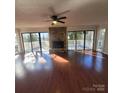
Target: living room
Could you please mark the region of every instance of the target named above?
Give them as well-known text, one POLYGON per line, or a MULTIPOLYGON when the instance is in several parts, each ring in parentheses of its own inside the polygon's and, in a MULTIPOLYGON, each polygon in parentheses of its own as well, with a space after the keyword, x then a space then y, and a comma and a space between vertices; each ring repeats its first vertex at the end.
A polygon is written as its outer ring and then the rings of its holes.
POLYGON ((123 28, 124 16, 124 1, 122 0, 59 0, 0 0, 0 13, 1 11, 0 20, 0 43, 1 41, 0 49, 1 53, 0 54, 0 90, 1 93, 124 93, 124 87, 123 89, 124 79, 124 58, 123 56, 124 46, 123 42, 124 38, 123 28))
POLYGON ((46 93, 81 93, 87 92, 98 93, 102 92, 103 93, 107 93, 108 87, 108 78, 107 80, 108 74, 108 0, 83 0, 85 1, 79 0, 50 0, 52 1, 47 0, 43 1, 44 0, 30 0, 24 1, 20 0, 16 0, 15 7, 15 23, 16 21, 15 28, 15 71, 15 89, 16 93, 37 93, 41 92, 46 93))

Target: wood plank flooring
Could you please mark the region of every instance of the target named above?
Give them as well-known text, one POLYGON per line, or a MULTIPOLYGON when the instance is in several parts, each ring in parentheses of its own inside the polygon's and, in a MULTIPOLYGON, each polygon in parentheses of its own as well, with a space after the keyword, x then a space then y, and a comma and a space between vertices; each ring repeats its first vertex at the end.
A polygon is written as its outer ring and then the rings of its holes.
POLYGON ((96 52, 77 52, 69 51, 65 53, 62 52, 58 53, 42 54, 42 56, 41 57, 38 53, 35 57, 31 54, 23 55, 18 55, 20 56, 16 57, 15 66, 15 93, 108 93, 108 68, 108 57, 103 54, 96 52))

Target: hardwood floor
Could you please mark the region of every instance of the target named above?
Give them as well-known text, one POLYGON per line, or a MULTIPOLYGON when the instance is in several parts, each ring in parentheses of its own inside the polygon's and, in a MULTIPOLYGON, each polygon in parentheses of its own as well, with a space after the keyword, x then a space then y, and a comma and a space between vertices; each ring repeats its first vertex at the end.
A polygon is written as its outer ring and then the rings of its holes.
POLYGON ((109 93, 107 92, 108 90, 108 60, 107 56, 104 55, 100 53, 94 52, 86 52, 88 51, 82 52, 77 52, 69 51, 65 53, 62 52, 58 53, 42 54, 42 58, 38 53, 36 57, 30 54, 24 55, 26 56, 21 55, 16 58, 15 77, 15 92, 18 93, 109 93))

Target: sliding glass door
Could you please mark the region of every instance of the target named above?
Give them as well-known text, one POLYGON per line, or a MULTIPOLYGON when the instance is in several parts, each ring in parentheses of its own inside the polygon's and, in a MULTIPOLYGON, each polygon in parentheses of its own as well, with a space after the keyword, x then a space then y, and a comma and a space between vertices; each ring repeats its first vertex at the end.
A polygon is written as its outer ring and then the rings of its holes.
POLYGON ((98 51, 102 52, 104 47, 105 34, 105 29, 103 29, 99 31, 98 34, 97 47, 97 51, 98 51))
POLYGON ((84 49, 84 32, 80 31, 81 32, 76 32, 76 50, 80 50, 84 49))
POLYGON ((48 52, 49 50, 49 34, 47 33, 40 33, 41 42, 42 48, 42 52, 48 52))
POLYGON ((85 33, 86 37, 85 42, 85 49, 92 50, 93 48, 93 43, 94 31, 86 31, 86 35, 85 33))
POLYGON ((15 55, 19 54, 20 50, 20 47, 19 36, 16 32, 15 35, 15 55))
POLYGON ((67 36, 68 40, 68 50, 75 50, 76 48, 76 37, 75 32, 68 32, 68 38, 67 36))
POLYGON ((31 33, 31 37, 32 45, 33 52, 36 51, 40 51, 39 36, 39 33, 31 33))
POLYGON ((32 33, 24 33, 22 34, 23 40, 24 45, 25 53, 32 52, 40 51, 43 52, 48 52, 49 50, 49 34, 45 32, 46 33, 42 33, 38 32, 36 33, 30 32, 32 33))
POLYGON ((31 42, 30 33, 24 33, 26 34, 22 34, 23 38, 23 40, 25 52, 31 52, 32 50, 31 42))
POLYGON ((68 34, 68 50, 85 50, 83 49, 92 50, 93 48, 93 43, 94 39, 93 41, 94 37, 94 31, 72 31, 74 32, 69 31, 68 34))

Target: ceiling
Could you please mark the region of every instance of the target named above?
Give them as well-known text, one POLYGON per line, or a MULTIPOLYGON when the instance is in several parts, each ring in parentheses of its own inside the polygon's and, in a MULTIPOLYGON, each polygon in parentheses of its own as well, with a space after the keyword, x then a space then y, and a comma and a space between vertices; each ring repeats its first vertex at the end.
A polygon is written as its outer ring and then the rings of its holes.
POLYGON ((26 27, 49 27, 51 26, 51 22, 46 22, 44 21, 50 19, 50 15, 52 15, 51 10, 50 12, 50 7, 51 7, 56 11, 54 12, 58 13, 62 12, 68 10, 70 11, 62 15, 67 17, 67 19, 63 20, 67 23, 63 24, 57 24, 57 26, 71 26, 88 25, 96 25, 107 24, 108 20, 108 1, 106 0, 15 0, 16 3, 15 4, 16 26, 17 28, 26 27))

